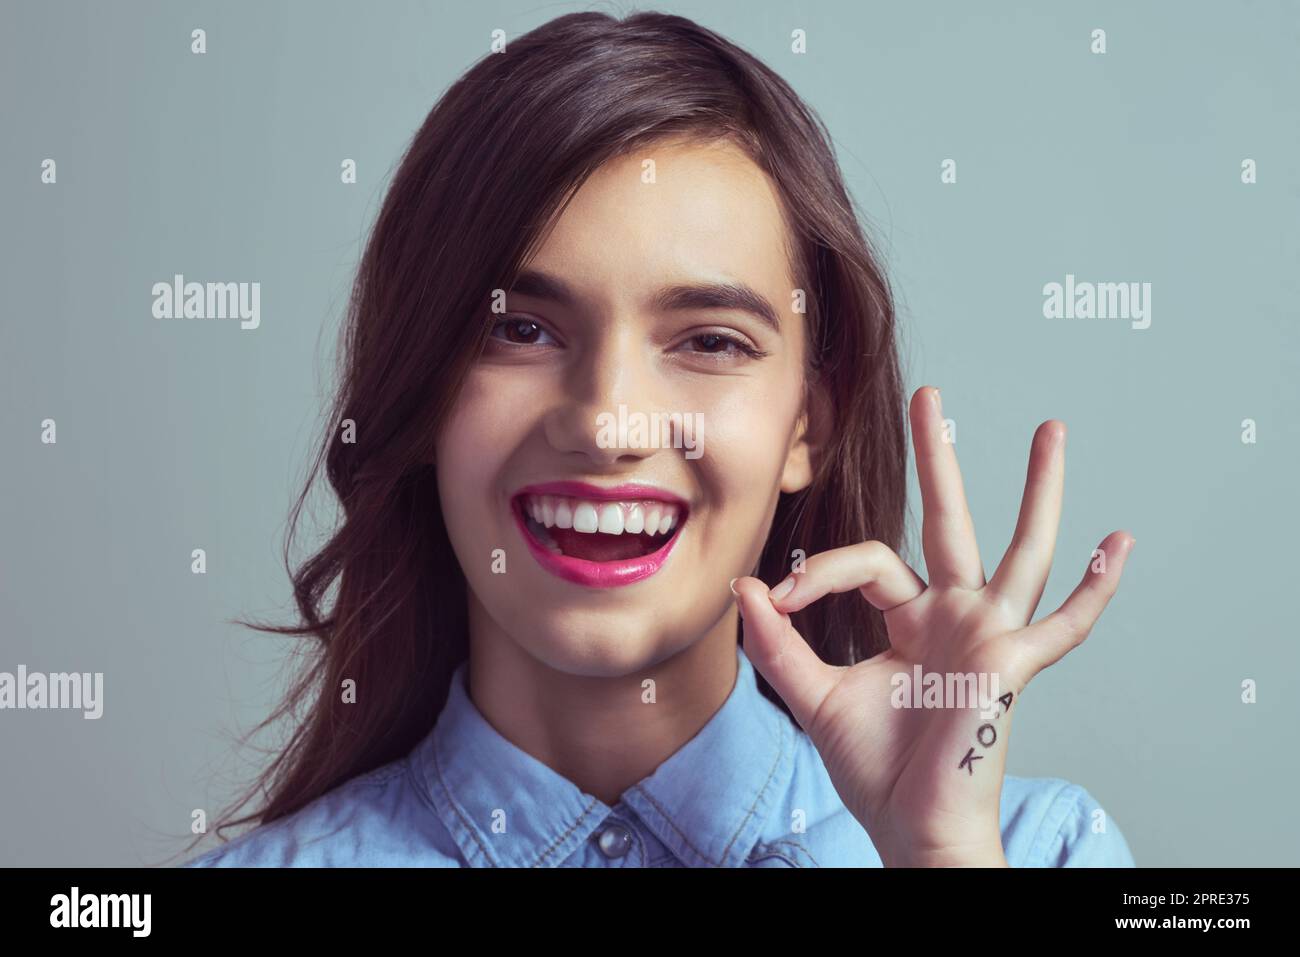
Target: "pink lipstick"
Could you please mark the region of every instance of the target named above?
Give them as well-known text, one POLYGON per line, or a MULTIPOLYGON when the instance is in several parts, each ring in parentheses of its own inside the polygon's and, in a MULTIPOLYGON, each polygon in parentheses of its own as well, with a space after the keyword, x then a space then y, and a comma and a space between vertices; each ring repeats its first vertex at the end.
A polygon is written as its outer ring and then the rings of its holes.
POLYGON ((607 488, 582 482, 564 481, 529 485, 516 491, 510 503, 517 525, 530 553, 543 568, 565 581, 591 588, 615 587, 640 581, 658 572, 676 544, 689 513, 688 503, 680 496, 652 486, 631 483, 607 488))

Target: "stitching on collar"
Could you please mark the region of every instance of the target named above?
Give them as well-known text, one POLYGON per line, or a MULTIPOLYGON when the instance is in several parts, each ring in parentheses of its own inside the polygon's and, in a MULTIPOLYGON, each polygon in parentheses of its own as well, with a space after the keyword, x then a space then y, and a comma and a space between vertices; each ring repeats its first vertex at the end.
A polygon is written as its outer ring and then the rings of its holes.
POLYGON ((662 818, 694 853, 712 866, 717 867, 721 865, 702 852, 692 844, 688 837, 680 830, 664 808, 639 784, 634 788, 657 810, 662 818))
MULTIPOLYGON (((768 776, 723 852, 723 861, 754 813, 759 801, 768 788, 785 752, 785 731, 784 722, 778 722, 779 730, 779 741, 777 757, 769 771, 768 776)), ((716 868, 722 866, 721 861, 716 861, 700 851, 680 829, 670 815, 640 784, 635 789, 659 812, 661 816, 681 839, 695 854, 716 868)))
POLYGON ((808 857, 816 867, 820 868, 821 866, 806 847, 802 843, 789 839, 782 839, 761 845, 765 852, 769 850, 773 853, 786 859, 790 859, 788 855, 784 854, 775 850, 776 847, 787 846, 796 849, 800 852, 808 857))
POLYGON ((463 814, 459 805, 443 778, 440 762, 438 756, 437 741, 430 741, 435 773, 443 792, 447 795, 448 801, 462 826, 469 834, 487 861, 496 866, 496 862, 480 839, 477 832, 463 814))
POLYGON ((725 848, 722 856, 725 860, 733 845, 749 820, 754 814, 758 803, 766 791, 772 780, 785 752, 785 722, 778 721, 779 736, 778 753, 775 761, 769 771, 768 777, 760 789, 745 816, 725 848))
MULTIPOLYGON (((480 839, 477 831, 465 816, 445 780, 438 757, 436 742, 431 742, 435 746, 431 747, 435 773, 443 792, 447 795, 448 801, 460 824, 473 840, 482 855, 494 866, 499 866, 480 839)), ((542 853, 532 866, 540 867, 545 860, 581 823, 596 804, 597 800, 593 798, 576 821, 562 834, 557 837, 542 853)), ((408 767, 413 775, 414 770, 408 760, 408 767)), ((423 789, 417 788, 423 796, 423 789)), ((436 813, 436 806, 430 805, 436 813)))
POLYGON ((575 822, 562 834, 556 837, 542 853, 533 866, 539 868, 549 855, 553 853, 556 849, 581 823, 598 802, 598 798, 593 798, 575 822))
POLYGON ((559 845, 563 843, 564 839, 570 835, 597 804, 598 798, 592 797, 589 805, 582 809, 582 813, 577 815, 577 820, 569 825, 568 830, 551 842, 537 859, 537 863, 534 863, 533 867, 541 867, 544 860, 552 854, 559 845))

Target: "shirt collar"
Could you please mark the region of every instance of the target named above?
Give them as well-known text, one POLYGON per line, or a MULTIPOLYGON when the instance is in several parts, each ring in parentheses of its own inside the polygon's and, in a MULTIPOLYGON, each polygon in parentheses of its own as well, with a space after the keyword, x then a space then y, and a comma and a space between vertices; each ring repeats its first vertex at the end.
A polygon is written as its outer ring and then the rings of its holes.
MULTIPOLYGON (((417 781, 470 866, 559 866, 588 840, 613 809, 507 740, 484 718, 467 694, 467 660, 454 671, 446 704, 434 728, 409 755, 417 781)), ((686 866, 738 866, 748 857, 772 811, 787 789, 793 769, 794 727, 785 713, 759 691, 753 665, 737 644, 738 679, 724 703, 700 731, 651 774, 624 792, 621 801, 686 866)))

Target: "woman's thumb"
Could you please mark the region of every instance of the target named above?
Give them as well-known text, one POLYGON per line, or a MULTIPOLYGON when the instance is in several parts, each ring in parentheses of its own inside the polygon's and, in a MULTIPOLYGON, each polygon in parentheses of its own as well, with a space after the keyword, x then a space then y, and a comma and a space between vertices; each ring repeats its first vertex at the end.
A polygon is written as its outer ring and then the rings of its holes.
POLYGON ((769 589, 761 580, 749 576, 735 579, 730 583, 742 617, 743 649, 747 658, 780 696, 806 733, 812 718, 836 681, 836 670, 822 661, 794 627, 788 614, 777 611, 768 596, 769 589))

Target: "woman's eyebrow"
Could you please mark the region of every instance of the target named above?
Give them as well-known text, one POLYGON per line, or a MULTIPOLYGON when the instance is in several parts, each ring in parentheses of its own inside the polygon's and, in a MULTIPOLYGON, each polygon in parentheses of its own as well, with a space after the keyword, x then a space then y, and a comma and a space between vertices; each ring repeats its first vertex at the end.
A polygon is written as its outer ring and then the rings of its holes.
MULTIPOLYGON (((652 298, 653 306, 660 311, 715 309, 747 312, 778 333, 781 328, 779 317, 769 300, 746 284, 733 281, 711 282, 707 281, 666 286, 657 291, 652 298)), ((579 297, 565 281, 555 276, 536 269, 524 269, 519 275, 510 289, 512 293, 550 301, 569 308, 577 307, 579 297)))

